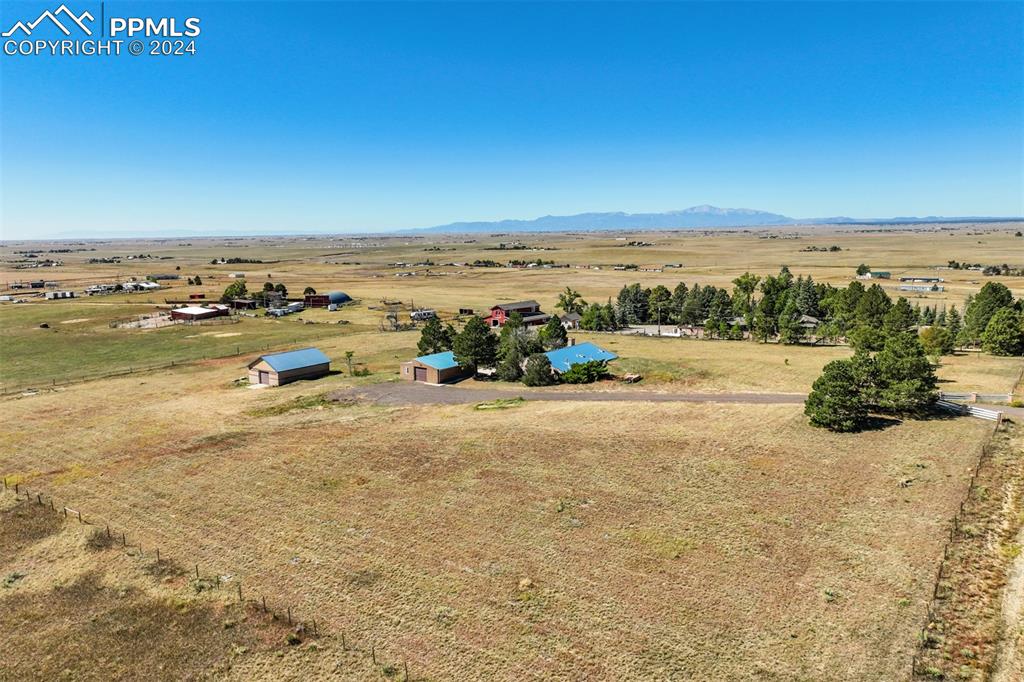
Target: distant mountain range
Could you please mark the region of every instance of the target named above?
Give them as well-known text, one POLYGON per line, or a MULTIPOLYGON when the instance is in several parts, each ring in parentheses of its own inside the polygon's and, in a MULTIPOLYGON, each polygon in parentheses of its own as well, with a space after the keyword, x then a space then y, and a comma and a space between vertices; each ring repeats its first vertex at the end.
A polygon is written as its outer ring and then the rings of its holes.
POLYGON ((820 218, 800 219, 755 209, 729 208, 702 205, 681 210, 658 213, 625 213, 621 212, 587 213, 565 216, 545 216, 530 220, 506 220, 487 222, 459 222, 407 231, 402 233, 430 232, 439 233, 596 231, 607 230, 658 230, 826 224, 889 224, 1020 220, 1020 218, 968 217, 906 217, 859 219, 841 216, 820 218))

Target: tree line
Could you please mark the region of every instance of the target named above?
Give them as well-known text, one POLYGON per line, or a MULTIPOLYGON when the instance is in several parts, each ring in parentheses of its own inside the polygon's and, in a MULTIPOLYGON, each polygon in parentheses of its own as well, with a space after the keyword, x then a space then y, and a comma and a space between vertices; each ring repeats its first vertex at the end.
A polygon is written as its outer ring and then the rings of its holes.
POLYGON ((1001 283, 987 282, 978 294, 967 299, 963 316, 955 305, 948 309, 912 304, 903 296, 894 301, 879 284, 854 281, 844 288, 815 282, 811 276, 794 276, 786 266, 776 275, 758 276, 747 272, 732 281, 732 291, 710 285, 679 283, 671 290, 664 286, 643 287, 638 283, 623 285, 614 301, 590 304, 570 286, 560 293, 556 307, 566 313, 579 313, 581 329, 593 331, 610 331, 637 324, 672 324, 704 328, 705 337, 742 339, 748 331, 751 338, 764 342, 775 339, 787 344, 802 343, 810 334, 827 341, 847 341, 851 346, 871 352, 880 351, 889 335, 920 329, 927 355, 951 354, 956 348, 980 348, 996 355, 1018 355, 1024 352, 1024 301, 1014 299, 1009 289, 1001 283))

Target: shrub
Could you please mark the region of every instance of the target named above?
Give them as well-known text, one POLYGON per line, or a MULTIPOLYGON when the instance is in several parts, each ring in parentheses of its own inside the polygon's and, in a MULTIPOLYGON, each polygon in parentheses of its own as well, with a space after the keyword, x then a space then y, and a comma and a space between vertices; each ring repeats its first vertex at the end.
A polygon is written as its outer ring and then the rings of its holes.
POLYGON ((567 383, 574 384, 592 383, 602 378, 608 374, 607 363, 602 360, 595 360, 586 362, 574 364, 571 368, 562 374, 562 380, 567 383))

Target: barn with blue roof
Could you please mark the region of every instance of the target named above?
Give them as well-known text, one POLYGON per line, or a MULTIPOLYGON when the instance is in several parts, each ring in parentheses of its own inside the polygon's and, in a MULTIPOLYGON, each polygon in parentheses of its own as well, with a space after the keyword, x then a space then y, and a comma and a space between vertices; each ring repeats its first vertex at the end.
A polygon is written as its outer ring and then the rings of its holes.
POLYGON ((471 375, 472 371, 461 367, 455 359, 452 351, 423 355, 400 365, 400 375, 403 380, 415 381, 433 384, 441 384, 461 380, 471 375))
POLYGON ((573 365, 593 361, 610 361, 619 357, 614 353, 603 349, 590 342, 585 342, 580 344, 568 346, 545 353, 551 364, 553 371, 560 374, 569 370, 573 365))
POLYGON ((298 350, 269 354, 261 356, 248 365, 250 383, 255 385, 278 386, 302 379, 311 379, 323 376, 330 372, 330 360, 321 350, 314 348, 307 348, 298 350))

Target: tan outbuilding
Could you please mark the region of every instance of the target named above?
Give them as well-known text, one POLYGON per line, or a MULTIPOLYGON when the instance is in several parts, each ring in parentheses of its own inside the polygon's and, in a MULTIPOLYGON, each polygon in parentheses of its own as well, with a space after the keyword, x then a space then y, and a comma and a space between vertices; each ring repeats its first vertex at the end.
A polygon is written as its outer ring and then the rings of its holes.
POLYGON ((277 386, 301 379, 311 379, 326 375, 330 372, 330 359, 322 352, 314 347, 299 350, 265 355, 258 358, 248 365, 250 384, 258 384, 270 386, 277 386))
POLYGON ((400 375, 403 380, 422 382, 432 384, 440 384, 459 380, 471 376, 471 372, 459 366, 451 351, 417 357, 413 360, 401 363, 400 370, 400 375))

